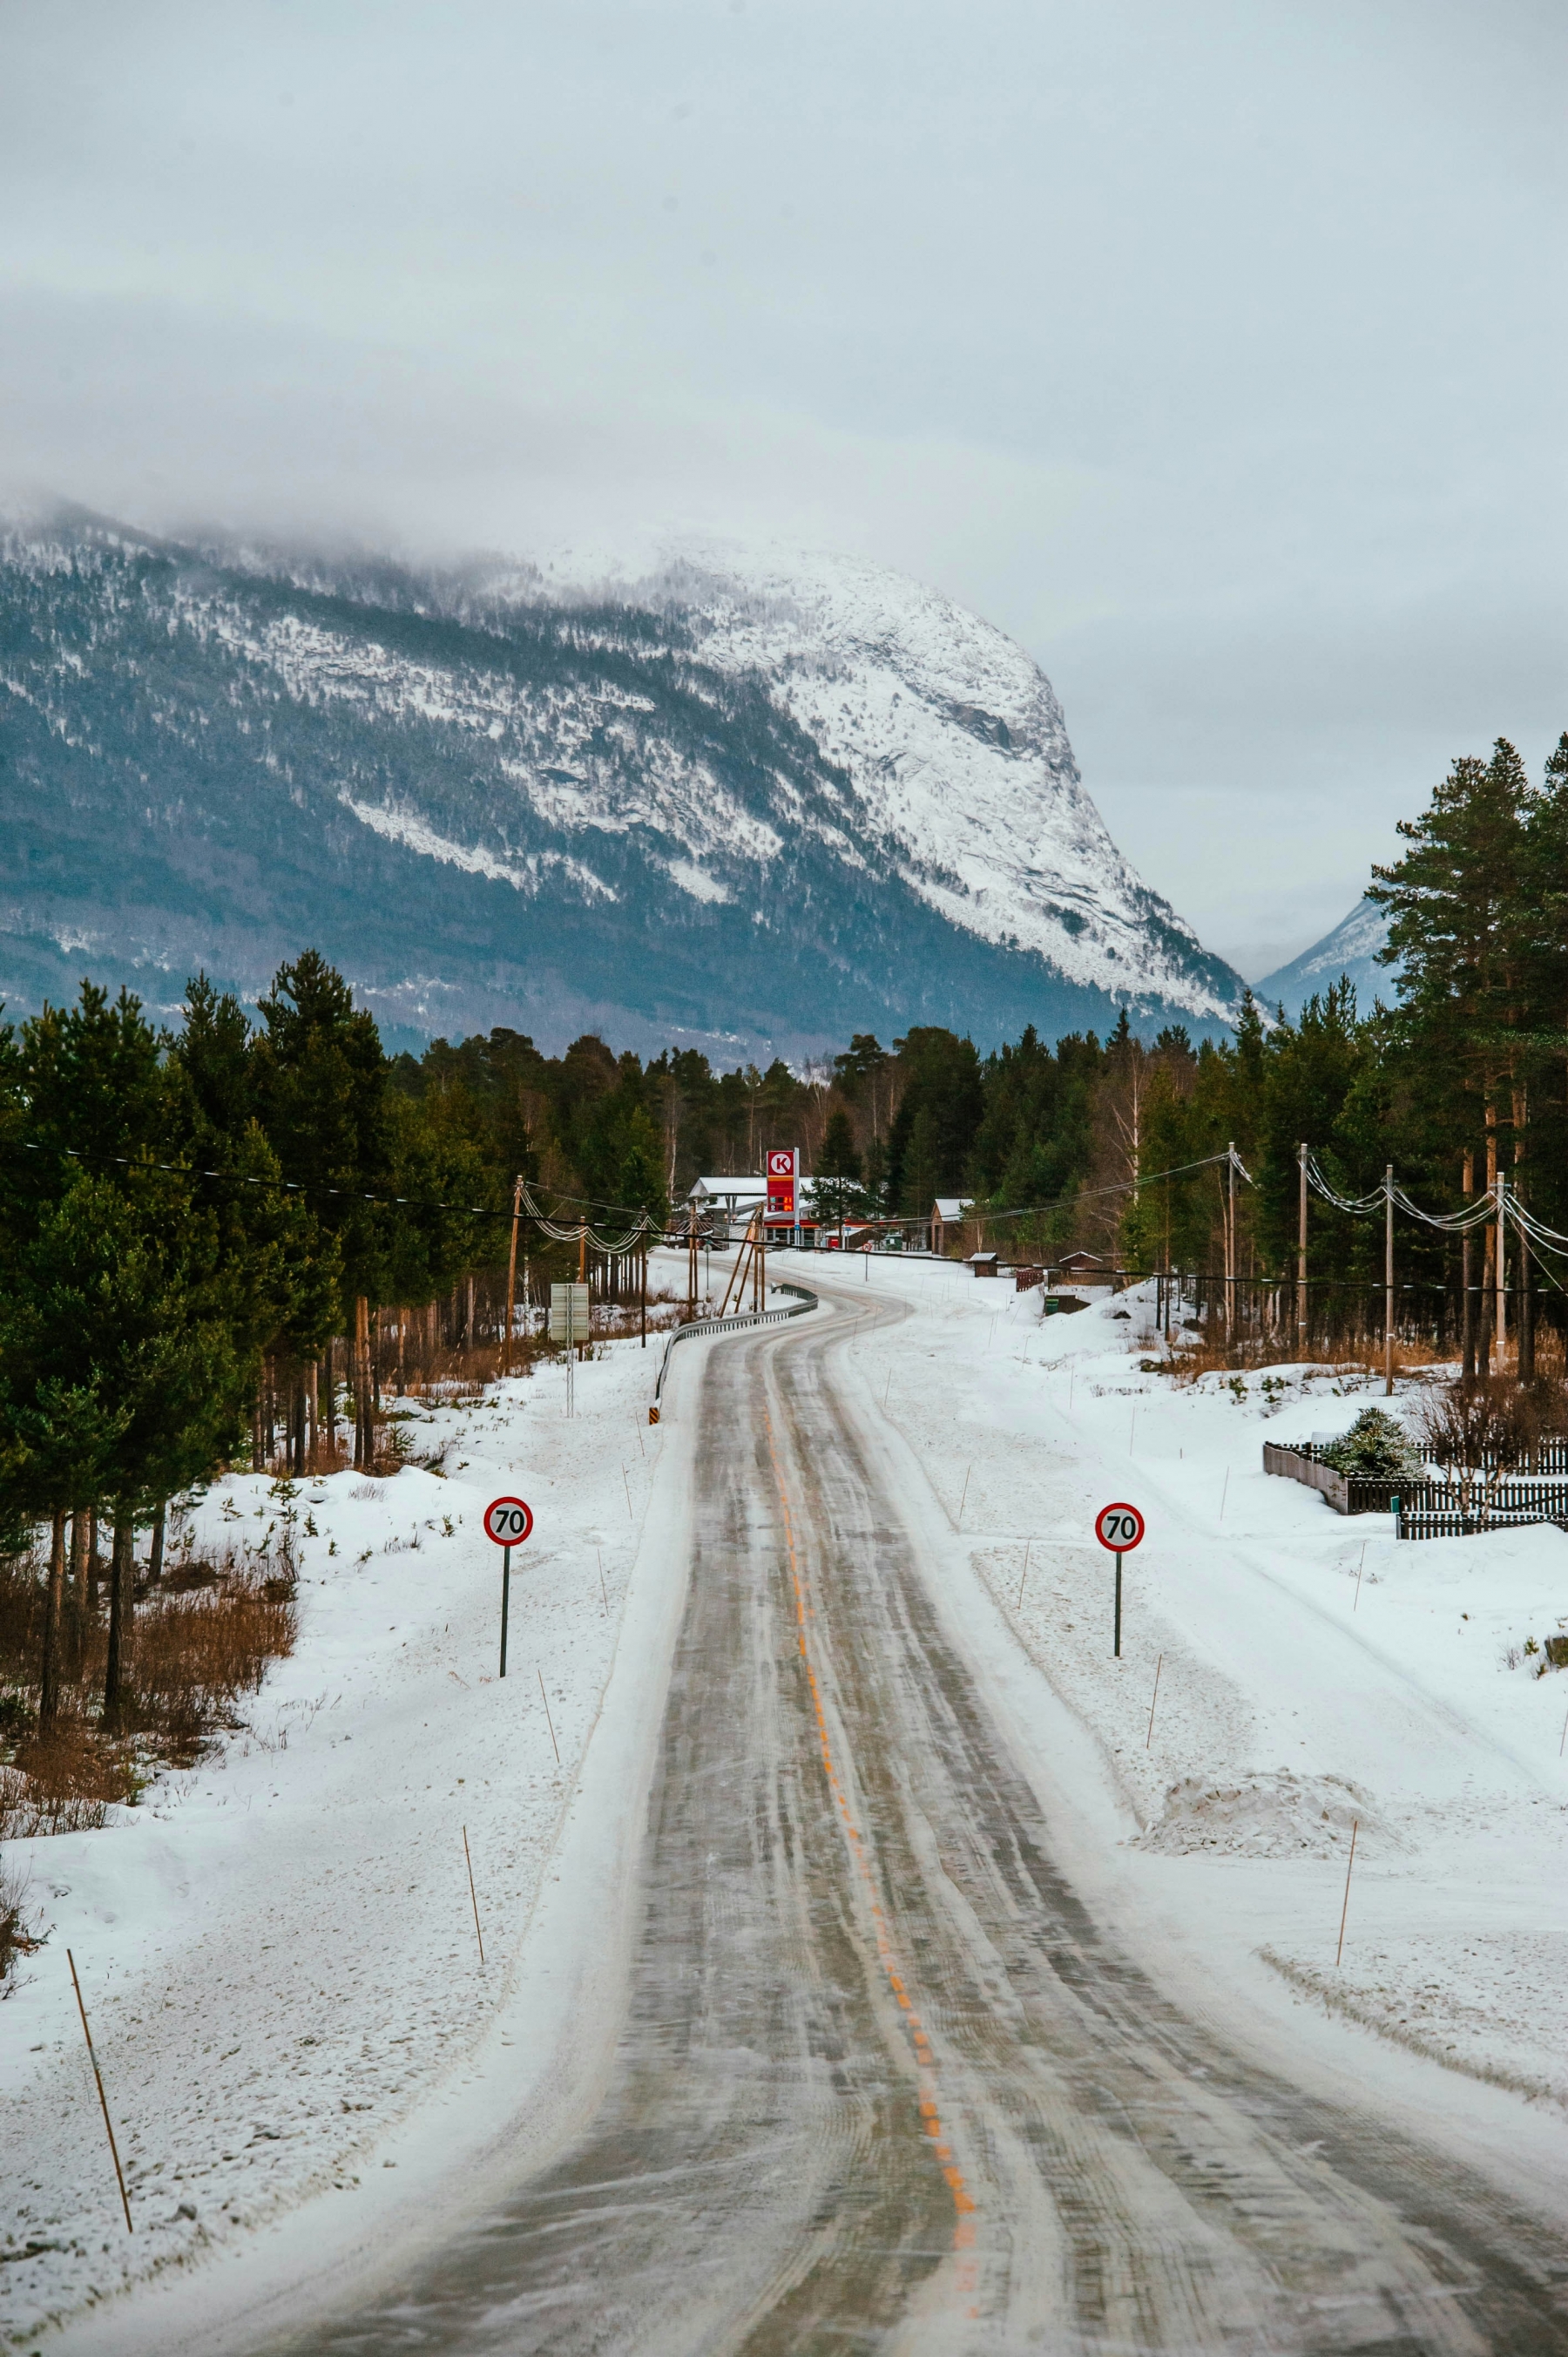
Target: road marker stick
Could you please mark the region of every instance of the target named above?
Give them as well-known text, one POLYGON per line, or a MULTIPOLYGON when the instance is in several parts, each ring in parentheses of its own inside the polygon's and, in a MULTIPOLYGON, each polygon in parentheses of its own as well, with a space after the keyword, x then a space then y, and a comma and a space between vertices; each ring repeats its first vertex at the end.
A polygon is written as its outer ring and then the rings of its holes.
POLYGON ((485 1964, 482 1936, 477 1902, 477 1894, 467 1834, 466 1825, 461 1829, 469 1884, 480 1962, 483 1968, 485 1964))
POLYGON ((560 1765, 560 1755, 548 1706, 548 1700, 543 1687, 542 1671, 536 1670, 545 1715, 557 1765, 560 1765))
POLYGON ((891 1374, 891 1367, 889 1367, 885 1391, 884 1408, 887 1408, 890 1393, 891 1374))
POLYGON ((627 1469, 623 1464, 623 1483, 625 1490, 628 1512, 628 1519, 635 1520, 629 1491, 629 1482, 627 1469))
POLYGON ((91 2062, 96 2084, 121 2196, 128 2233, 134 2230, 125 2185, 102 2077, 93 2046, 72 1953, 68 1948, 67 1955, 91 2062))
POLYGON ((1359 1565, 1355 1593, 1353 1598, 1353 1613, 1357 1608, 1364 1566, 1365 1555, 1368 1542, 1363 1542, 1359 1565))
POLYGON ((1032 1540, 1026 1542, 1023 1571, 1021 1575, 1018 1602, 1018 1609, 1021 1610, 1027 1571, 1032 1540))
POLYGON ((1351 1846, 1348 1864, 1344 1899, 1336 1962, 1337 1967, 1341 1964, 1345 1935, 1351 1873, 1353 1867, 1359 1820, 1353 1819, 1351 1846))
POLYGON ((1219 1520, 1222 1524, 1224 1515, 1226 1501, 1228 1493, 1229 1473, 1229 1468, 1227 1468, 1222 1487, 1222 1495, 1219 1514, 1219 1520))
POLYGON ((966 1473, 957 1521, 957 1528, 961 1531, 967 1498, 967 1491, 972 1472, 972 1463, 970 1464, 966 1473))
POLYGON ((596 1549, 602 1599, 606 1615, 607 1618, 607 1593, 605 1583, 602 1558, 602 1546, 596 1549))
POLYGON ((1563 1735, 1560 1742, 1560 1760, 1563 1755, 1564 1745, 1568 1743, 1568 1717, 1565 1717, 1563 1735))
POLYGON ((1145 1748, 1150 1749, 1152 1742, 1152 1734, 1161 1672, 1163 1665, 1163 1652, 1157 1659, 1155 1677, 1153 1693, 1146 1738, 1145 1748))

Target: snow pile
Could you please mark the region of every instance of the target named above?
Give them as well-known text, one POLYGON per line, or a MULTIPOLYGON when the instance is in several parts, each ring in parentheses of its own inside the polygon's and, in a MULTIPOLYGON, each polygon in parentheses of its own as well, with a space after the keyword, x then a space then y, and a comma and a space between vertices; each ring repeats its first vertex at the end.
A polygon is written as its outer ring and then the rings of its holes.
POLYGON ((1359 1824, 1358 1848, 1379 1834, 1369 1794, 1344 1778, 1302 1776, 1288 1770, 1251 1775, 1219 1785, 1198 1777, 1187 1777, 1170 1787, 1161 1816, 1138 1837, 1140 1847, 1174 1857, 1207 1850, 1250 1857, 1326 1857, 1348 1850, 1353 1825, 1359 1824))
POLYGON ((1326 2007, 1445 2066, 1568 2110, 1568 1929, 1540 1932, 1516 1926, 1504 1931, 1478 1930, 1416 1940, 1358 1942, 1341 1965, 1330 1971, 1301 1955, 1263 1949, 1264 1959, 1298 1988, 1326 2007))

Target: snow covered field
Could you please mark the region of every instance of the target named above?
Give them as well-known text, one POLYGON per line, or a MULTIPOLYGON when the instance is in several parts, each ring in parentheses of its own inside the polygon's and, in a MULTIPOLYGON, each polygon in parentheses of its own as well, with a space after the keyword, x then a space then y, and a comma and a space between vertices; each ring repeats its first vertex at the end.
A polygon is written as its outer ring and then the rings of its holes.
MULTIPOLYGON (((565 1420, 559 1369, 411 1430, 444 1469, 306 1485, 300 1642, 217 1760, 161 1783, 104 1831, 20 1846, 49 1935, 1 2012, 0 2311, 14 2346, 151 2269, 276 2246, 279 2266, 391 2231, 509 2119, 508 2166, 517 2171, 519 2093, 548 2149, 552 2053, 578 2018, 614 2026, 618 1894, 637 1837, 685 1565, 681 1514, 692 1465, 682 1388, 706 1345, 676 1353, 671 1414, 654 1430, 644 1420, 660 1345, 627 1342, 577 1372, 577 1418, 565 1420), (501 1489, 530 1498, 539 1528, 514 1560, 510 1674, 496 1681, 499 1558, 478 1530, 484 1502, 501 1489), (137 2233, 126 2240, 64 1964, 75 1952, 129 2171, 137 2233), (553 1964, 587 1927, 605 2002, 570 2007, 553 1964), (489 1960, 480 1970, 461 1846, 467 1824, 489 1960)), ((1568 2136, 1568 1760, 1561 1757, 1568 1684, 1522 1651, 1568 1621, 1568 1538, 1550 1529, 1396 1547, 1386 1518, 1339 1519, 1315 1492, 1261 1473, 1261 1445, 1348 1425, 1369 1394, 1312 1367, 1179 1386, 1139 1370, 1150 1307, 1133 1295, 1042 1322, 1039 1298, 929 1264, 780 1258, 774 1275, 831 1286, 840 1319, 860 1300, 904 1305, 902 1319, 845 1331, 868 1428, 882 1433, 951 1611, 975 1624, 975 1656, 1021 1727, 1053 1751, 1067 1857, 1121 1894, 1182 1982, 1272 2011, 1281 2066, 1300 2050, 1418 2094, 1433 2118, 1518 2115, 1520 2136, 1568 2136), (1112 1563, 1091 1538, 1094 1510, 1116 1498, 1143 1507, 1149 1536, 1127 1562, 1123 1658, 1111 1658, 1112 1563), (1343 1966, 1334 1961, 1352 1821, 1359 1826, 1343 1966), (1063 1704, 1088 1737, 1065 1741, 1063 1704)), ((241 1477, 212 1492, 207 1522, 276 1514, 265 1483, 241 1477)), ((119 2306, 71 2345, 130 2348, 119 2306)))
MULTIPOLYGON (((502 1385, 478 1408, 443 1410, 406 1426, 419 1456, 440 1456, 444 1474, 411 1468, 380 1481, 347 1472, 300 1489, 301 1636, 295 1656, 274 1666, 242 1732, 194 1772, 166 1776, 105 1830, 7 1846, 48 1935, 0 2012, 0 2322, 12 2339, 146 2272, 231 2245, 314 2192, 360 2193, 389 2129, 435 2088, 469 2086, 508 1989, 607 1684, 663 1435, 645 1420, 662 1337, 577 1367, 575 1419, 565 1419, 561 1368, 502 1385), (483 1506, 502 1490, 526 1496, 538 1517, 533 1538, 513 1553, 508 1678, 497 1678, 501 1555, 480 1533, 483 1506), (135 2233, 126 2237, 67 1967, 75 1955, 129 2181, 135 2233), (481 1968, 463 1848, 467 1825, 487 1957, 481 1968)), ((214 1541, 252 1537, 281 1511, 267 1480, 238 1475, 213 1488, 198 1524, 214 1541)))
POLYGON ((1262 1471, 1262 1444, 1344 1430, 1383 1387, 1312 1365, 1207 1376, 1189 1389, 1139 1366, 1157 1351, 1151 1298, 1100 1296, 1087 1313, 1041 1319, 1038 1298, 928 1265, 882 1264, 863 1280, 918 1305, 904 1325, 871 1329, 859 1345, 868 1386, 937 1493, 955 1553, 982 1578, 1020 1644, 1093 1737, 1122 1806, 1127 1869, 1147 1901, 1197 1925, 1217 1972, 1260 1958, 1302 1997, 1460 2070, 1568 2107, 1568 1680, 1524 1648, 1568 1627, 1568 1536, 1548 1526, 1454 1541, 1395 1544, 1391 1517, 1337 1517, 1315 1491, 1262 1471), (1112 1657, 1112 1560, 1092 1538, 1095 1510, 1121 1499, 1144 1510, 1149 1535, 1126 1560, 1123 1656, 1112 1657), (1352 1822, 1359 1822, 1342 1965, 1335 1963, 1352 1822))

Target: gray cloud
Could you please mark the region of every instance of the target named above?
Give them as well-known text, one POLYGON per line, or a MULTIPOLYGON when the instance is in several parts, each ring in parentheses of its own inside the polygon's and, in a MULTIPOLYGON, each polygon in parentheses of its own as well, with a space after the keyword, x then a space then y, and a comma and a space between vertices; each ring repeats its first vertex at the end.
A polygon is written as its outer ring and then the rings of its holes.
POLYGON ((0 423, 7 477, 157 522, 357 534, 446 552, 464 544, 632 552, 681 530, 837 542, 932 578, 1023 639, 1056 680, 1090 785, 1130 854, 1219 948, 1261 969, 1336 920, 1452 754, 1509 733, 1536 762, 1568 716, 1563 626, 1563 12, 1527 5, 822 5, 800 0, 581 0, 575 7, 316 5, 0 7, 0 423))

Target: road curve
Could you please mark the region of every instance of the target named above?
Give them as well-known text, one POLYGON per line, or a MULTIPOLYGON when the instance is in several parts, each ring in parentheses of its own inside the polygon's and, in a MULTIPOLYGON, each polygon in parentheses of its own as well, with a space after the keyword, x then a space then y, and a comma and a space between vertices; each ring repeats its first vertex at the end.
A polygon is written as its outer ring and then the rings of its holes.
POLYGON ((607 2099, 583 2139, 369 2308, 276 2346, 318 2357, 429 2351, 653 2357, 797 2352, 1317 2352, 1568 2355, 1568 2268, 1543 2229, 1442 2155, 1258 2069, 1178 2010, 1097 1928, 1053 1865, 1048 1826, 971 1674, 945 1640, 886 1476, 836 1394, 845 1318, 714 1343, 686 1413, 702 1416, 695 1553, 645 1840, 643 1917, 628 2014, 607 2099))

